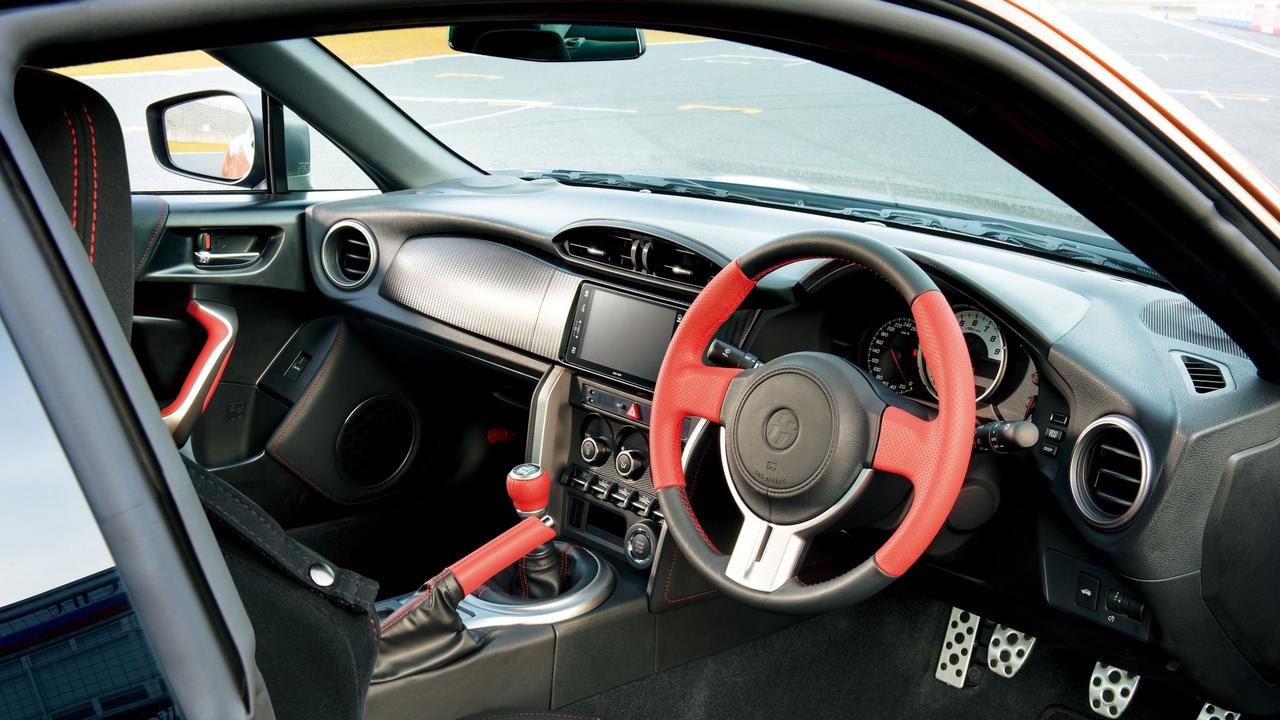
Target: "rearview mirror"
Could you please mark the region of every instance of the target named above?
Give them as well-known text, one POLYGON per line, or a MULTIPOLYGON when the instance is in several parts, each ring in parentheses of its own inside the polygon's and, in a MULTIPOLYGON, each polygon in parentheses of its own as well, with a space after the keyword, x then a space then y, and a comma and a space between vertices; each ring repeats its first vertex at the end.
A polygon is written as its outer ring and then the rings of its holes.
POLYGON ((260 156, 262 125, 260 117, 251 112, 246 101, 237 95, 222 91, 204 91, 161 100, 147 108, 147 122, 153 153, 161 166, 177 174, 202 180, 244 187, 255 187, 264 177, 264 162, 260 156))
POLYGON ((449 45, 453 50, 466 53, 506 58, 549 62, 590 61, 635 59, 645 52, 644 31, 634 28, 572 24, 504 23, 477 23, 449 27, 449 45))

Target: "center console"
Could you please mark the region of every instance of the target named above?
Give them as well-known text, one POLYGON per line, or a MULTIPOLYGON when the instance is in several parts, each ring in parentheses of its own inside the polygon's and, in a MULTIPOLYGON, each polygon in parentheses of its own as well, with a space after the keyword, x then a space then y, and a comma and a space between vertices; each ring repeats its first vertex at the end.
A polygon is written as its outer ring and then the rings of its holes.
MULTIPOLYGON (((670 301, 584 282, 580 287, 564 335, 560 360, 537 389, 532 410, 530 458, 546 467, 554 480, 550 509, 562 537, 606 553, 644 572, 651 567, 657 554, 665 516, 653 488, 649 449, 649 429, 652 412, 652 391, 668 345, 685 312, 685 307, 670 301)), ((740 342, 748 327, 740 320, 730 322, 722 334, 728 342, 740 342)), ((697 425, 687 418, 681 436, 687 441, 697 425)))

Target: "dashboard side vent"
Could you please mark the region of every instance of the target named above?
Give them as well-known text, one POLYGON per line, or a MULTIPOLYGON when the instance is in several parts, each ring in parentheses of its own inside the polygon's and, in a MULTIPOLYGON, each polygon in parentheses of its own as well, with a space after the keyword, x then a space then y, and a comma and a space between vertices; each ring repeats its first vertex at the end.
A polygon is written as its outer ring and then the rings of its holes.
POLYGON ((1070 469, 1071 490, 1076 506, 1086 520, 1096 527, 1109 530, 1121 528, 1137 514, 1149 494, 1151 477, 1151 449, 1141 429, 1128 418, 1117 415, 1108 415, 1087 426, 1078 439, 1072 453, 1070 469))
POLYGON ((321 246, 322 267, 328 279, 341 289, 350 291, 365 286, 377 270, 378 256, 378 244, 368 227, 354 220, 342 220, 332 226, 326 234, 321 246))
POLYGON ((625 228, 601 226, 581 226, 565 230, 554 241, 563 254, 578 262, 607 268, 616 273, 633 274, 693 288, 703 288, 720 269, 720 265, 711 259, 670 239, 647 232, 625 228))
POLYGON ((1197 394, 1208 394, 1228 389, 1231 385, 1227 371, 1219 364, 1204 358, 1183 353, 1175 352, 1175 357, 1180 361, 1192 390, 1197 394))

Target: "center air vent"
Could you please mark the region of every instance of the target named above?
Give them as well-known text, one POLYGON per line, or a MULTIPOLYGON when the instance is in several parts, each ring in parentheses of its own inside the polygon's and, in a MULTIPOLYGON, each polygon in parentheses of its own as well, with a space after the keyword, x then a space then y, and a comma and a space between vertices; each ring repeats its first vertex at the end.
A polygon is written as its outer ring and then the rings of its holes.
POLYGON ((1081 434, 1072 453, 1070 471, 1071 490, 1076 506, 1088 522, 1102 529, 1118 529, 1134 517, 1146 499, 1150 488, 1151 450, 1140 428, 1125 416, 1112 415, 1101 418, 1088 426, 1081 434))
POLYGON ((704 287, 720 268, 716 262, 670 239, 641 231, 615 227, 597 226, 582 226, 563 231, 555 240, 562 253, 577 261, 607 268, 617 273, 635 274, 671 283, 698 288, 704 287))
POLYGON ((323 240, 321 250, 322 266, 327 277, 336 285, 345 290, 354 290, 363 286, 370 280, 377 268, 378 254, 377 242, 368 227, 354 220, 342 220, 331 227, 323 240))

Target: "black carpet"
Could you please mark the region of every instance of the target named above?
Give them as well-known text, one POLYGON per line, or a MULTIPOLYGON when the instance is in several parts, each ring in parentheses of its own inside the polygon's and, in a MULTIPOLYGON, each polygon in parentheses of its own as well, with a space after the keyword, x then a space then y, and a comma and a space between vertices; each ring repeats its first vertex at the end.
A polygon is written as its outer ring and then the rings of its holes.
MULTIPOLYGON (((949 607, 906 591, 892 590, 858 606, 809 620, 734 649, 689 663, 569 705, 563 711, 613 720, 720 718, 842 718, 968 720, 1094 717, 1087 708, 1087 684, 1094 660, 1039 643, 1021 672, 1011 680, 989 672, 975 688, 955 689, 933 678, 949 607)), ((1185 696, 1155 685, 1142 687, 1123 717, 1127 720, 1195 718, 1200 706, 1185 696)))

